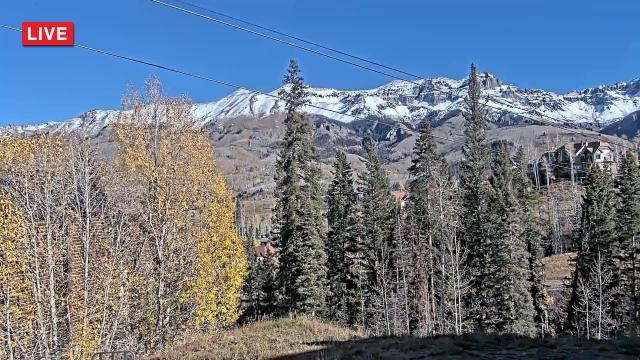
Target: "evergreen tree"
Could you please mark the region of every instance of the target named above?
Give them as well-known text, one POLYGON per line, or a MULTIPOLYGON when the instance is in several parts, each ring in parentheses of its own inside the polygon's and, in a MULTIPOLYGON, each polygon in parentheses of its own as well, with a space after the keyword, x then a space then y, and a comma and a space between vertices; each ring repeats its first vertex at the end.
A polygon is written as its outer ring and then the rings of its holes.
POLYGON ((328 234, 327 238, 328 276, 330 289, 329 304, 329 314, 333 320, 353 326, 359 323, 361 318, 361 302, 359 288, 362 272, 361 265, 362 251, 360 222, 357 195, 355 190, 351 166, 343 152, 338 152, 334 166, 334 178, 329 188, 327 201, 328 205, 328 234))
POLYGON ((623 160, 620 171, 617 186, 618 190, 617 229, 620 245, 618 253, 614 255, 619 260, 620 284, 621 290, 619 294, 618 305, 621 309, 620 320, 628 334, 640 335, 640 169, 635 156, 629 154, 623 160))
POLYGON ((598 337, 612 328, 611 320, 613 307, 608 303, 611 293, 616 287, 616 281, 609 275, 613 269, 614 261, 613 255, 617 252, 615 228, 615 194, 613 190, 613 182, 610 172, 595 165, 590 169, 585 186, 585 194, 583 200, 581 222, 577 232, 578 255, 571 288, 571 295, 568 305, 567 328, 578 335, 583 334, 589 337, 594 333, 598 337), (599 306, 593 306, 594 301, 599 306))
POLYGON ((545 336, 548 331, 548 319, 546 301, 546 294, 543 282, 543 266, 542 259, 544 255, 542 243, 543 238, 540 221, 533 211, 537 207, 540 200, 538 194, 532 187, 532 182, 527 175, 527 164, 523 148, 519 146, 515 158, 515 171, 513 181, 515 194, 519 208, 519 212, 520 218, 519 222, 523 227, 523 237, 526 244, 529 257, 529 265, 531 288, 531 294, 535 315, 535 321, 537 333, 541 337, 545 336))
POLYGON ((391 258, 391 251, 393 247, 395 216, 395 204, 391 192, 388 177, 382 166, 372 139, 367 138, 364 145, 366 153, 363 160, 366 166, 366 171, 360 180, 360 191, 362 198, 362 222, 364 230, 364 261, 367 274, 366 303, 365 307, 367 312, 365 326, 377 333, 384 332, 389 335, 391 331, 390 322, 390 309, 389 302, 391 293, 390 272, 392 267, 391 258))
POLYGON ((469 78, 468 93, 465 101, 467 109, 463 114, 466 121, 465 133, 466 137, 466 144, 463 149, 464 157, 462 164, 463 174, 461 180, 461 186, 463 195, 462 204, 462 246, 467 249, 467 267, 469 271, 471 290, 468 295, 467 300, 471 318, 479 330, 483 331, 486 327, 487 313, 483 310, 489 308, 493 300, 487 290, 489 286, 487 280, 489 275, 487 263, 490 256, 487 229, 487 219, 488 189, 487 182, 490 154, 486 138, 487 122, 485 118, 485 111, 481 103, 481 87, 477 75, 476 67, 472 64, 469 78))
POLYGON ((413 210, 418 223, 420 233, 426 235, 430 233, 432 226, 429 215, 432 206, 430 194, 430 190, 432 179, 446 169, 446 163, 443 157, 437 153, 437 145, 434 138, 430 124, 426 121, 422 123, 420 136, 414 146, 414 158, 408 172, 414 177, 410 182, 409 189, 414 207, 413 210))
POLYGON ((320 186, 320 171, 315 162, 317 158, 311 139, 311 128, 308 120, 299 110, 306 102, 306 87, 296 62, 292 60, 284 80, 285 86, 278 95, 286 99, 286 108, 284 145, 279 154, 276 166, 276 188, 275 193, 277 201, 274 210, 274 240, 280 245, 279 271, 278 276, 282 292, 282 307, 284 311, 308 314, 313 316, 325 314, 326 306, 327 287, 326 278, 327 271, 323 221, 323 203, 320 186))
POLYGON ((438 208, 436 201, 438 197, 434 192, 438 190, 436 179, 448 171, 446 162, 442 156, 437 153, 437 147, 429 121, 423 121, 420 136, 414 146, 414 158, 408 172, 414 177, 409 183, 410 199, 410 204, 409 208, 412 213, 409 219, 415 228, 410 237, 413 275, 410 279, 410 290, 413 292, 409 322, 410 332, 421 335, 435 333, 436 301, 436 276, 435 261, 436 243, 439 239, 435 235, 436 222, 440 220, 438 208))
POLYGON ((521 210, 518 206, 513 185, 512 162, 503 144, 501 144, 496 158, 493 165, 493 174, 491 178, 491 201, 489 207, 489 220, 491 227, 489 232, 491 251, 492 256, 486 265, 489 269, 489 280, 486 284, 489 293, 495 301, 494 306, 484 310, 489 316, 485 323, 489 324, 488 329, 500 333, 507 333, 531 336, 535 334, 533 300, 532 302, 529 263, 529 256, 521 222, 521 210))
POLYGON ((245 301, 246 305, 243 316, 243 321, 257 320, 274 315, 276 311, 278 303, 277 294, 277 284, 275 260, 273 256, 258 257, 253 254, 250 258, 250 262, 249 273, 245 285, 245 301))

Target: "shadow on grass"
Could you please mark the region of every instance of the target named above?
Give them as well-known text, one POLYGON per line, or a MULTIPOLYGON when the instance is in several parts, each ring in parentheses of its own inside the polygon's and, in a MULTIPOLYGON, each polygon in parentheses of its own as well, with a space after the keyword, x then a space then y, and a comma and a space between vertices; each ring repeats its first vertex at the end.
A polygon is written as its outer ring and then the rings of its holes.
POLYGON ((460 359, 625 359, 640 359, 640 341, 636 339, 624 339, 612 341, 590 341, 583 339, 565 337, 544 339, 534 339, 515 336, 472 335, 459 336, 441 336, 425 338, 403 337, 384 337, 338 342, 321 341, 308 343, 309 346, 321 346, 322 349, 297 354, 275 357, 270 359, 460 359))

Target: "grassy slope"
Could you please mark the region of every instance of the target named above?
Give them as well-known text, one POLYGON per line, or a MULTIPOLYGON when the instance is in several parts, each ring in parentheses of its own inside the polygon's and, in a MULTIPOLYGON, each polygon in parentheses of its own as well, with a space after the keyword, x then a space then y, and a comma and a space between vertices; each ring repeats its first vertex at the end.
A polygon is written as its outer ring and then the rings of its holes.
POLYGON ((428 338, 395 337, 381 338, 363 338, 358 332, 307 318, 301 317, 296 319, 286 318, 254 323, 219 334, 200 337, 159 353, 149 359, 337 359, 504 359, 638 359, 640 355, 640 343, 628 340, 612 342, 603 342, 587 341, 569 338, 538 340, 509 336, 472 335, 455 337, 451 336, 443 336, 428 338))
POLYGON ((275 358, 280 356, 322 349, 325 344, 357 339, 361 337, 358 332, 345 328, 303 317, 296 318, 282 318, 274 320, 256 322, 218 334, 203 336, 174 347, 152 357, 150 359, 164 359, 168 360, 189 359, 254 359, 275 358))

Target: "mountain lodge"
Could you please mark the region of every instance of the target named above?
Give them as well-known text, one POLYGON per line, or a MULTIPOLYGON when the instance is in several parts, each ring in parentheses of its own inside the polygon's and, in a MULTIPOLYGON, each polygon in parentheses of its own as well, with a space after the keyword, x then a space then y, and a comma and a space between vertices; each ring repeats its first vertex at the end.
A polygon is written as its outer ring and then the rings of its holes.
POLYGON ((589 142, 583 141, 582 142, 568 143, 561 146, 553 151, 545 152, 535 165, 541 177, 547 177, 547 172, 549 180, 560 179, 581 179, 586 177, 589 169, 593 166, 598 166, 603 169, 607 169, 613 173, 617 173, 617 165, 618 155, 616 149, 610 143, 603 141, 593 141, 589 142))

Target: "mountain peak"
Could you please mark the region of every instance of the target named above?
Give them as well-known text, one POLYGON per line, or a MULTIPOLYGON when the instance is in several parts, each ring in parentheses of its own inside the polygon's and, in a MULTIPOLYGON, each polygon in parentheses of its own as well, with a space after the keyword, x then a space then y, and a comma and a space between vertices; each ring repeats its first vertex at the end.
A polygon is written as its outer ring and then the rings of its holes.
MULTIPOLYGON (((436 77, 409 81, 395 80, 373 89, 357 90, 345 90, 308 87, 310 105, 302 109, 308 113, 343 122, 350 122, 358 119, 381 120, 415 125, 426 119, 434 122, 451 117, 463 109, 468 83, 467 78, 458 80, 445 77, 436 77)), ((558 122, 564 125, 587 126, 599 128, 640 109, 640 78, 627 82, 575 91, 563 95, 539 89, 525 89, 503 83, 496 75, 488 72, 480 72, 478 76, 485 95, 493 105, 488 108, 490 120, 502 124, 515 124, 518 120, 518 115, 537 119, 542 115, 544 122, 558 122)), ((193 105, 193 114, 197 121, 204 124, 220 119, 246 116, 263 117, 284 111, 284 101, 277 98, 282 87, 265 94, 245 89, 239 89, 217 101, 193 105)), ((76 118, 63 122, 48 123, 43 125, 5 127, 0 129, 0 133, 19 133, 38 131, 77 131, 96 132, 118 120, 117 111, 101 110, 92 110, 76 118)))
POLYGON ((485 89, 494 89, 499 87, 502 86, 502 82, 498 79, 498 77, 491 73, 487 72, 483 72, 478 74, 479 81, 481 82, 481 86, 485 89))

